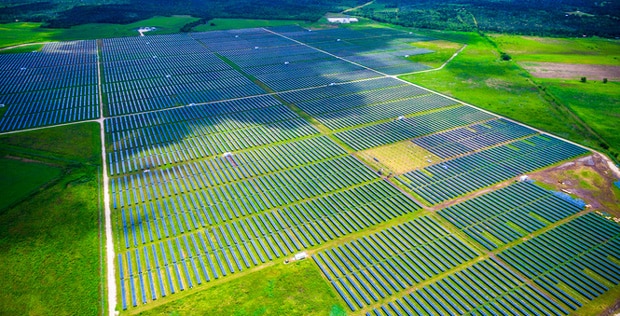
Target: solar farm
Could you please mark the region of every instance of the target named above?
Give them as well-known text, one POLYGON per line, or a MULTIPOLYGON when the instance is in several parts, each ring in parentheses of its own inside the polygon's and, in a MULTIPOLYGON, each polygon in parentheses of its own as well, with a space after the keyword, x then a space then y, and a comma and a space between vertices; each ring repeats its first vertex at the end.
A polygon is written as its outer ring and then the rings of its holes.
POLYGON ((570 314, 620 284, 620 226, 586 209, 584 202, 546 189, 532 181, 515 181, 521 176, 592 153, 582 147, 399 79, 396 75, 431 69, 407 59, 410 55, 434 53, 415 44, 434 39, 390 28, 308 30, 295 26, 49 43, 40 52, 0 55, 0 102, 7 110, 0 118, 0 133, 96 120, 102 127, 113 253, 108 266, 113 268, 111 310, 129 314, 143 310, 158 301, 173 301, 182 292, 198 292, 242 274, 291 260, 297 253, 307 252, 314 267, 350 314, 379 315, 495 315, 570 314), (402 174, 373 169, 358 153, 402 142, 433 158, 425 167, 412 166, 402 174))

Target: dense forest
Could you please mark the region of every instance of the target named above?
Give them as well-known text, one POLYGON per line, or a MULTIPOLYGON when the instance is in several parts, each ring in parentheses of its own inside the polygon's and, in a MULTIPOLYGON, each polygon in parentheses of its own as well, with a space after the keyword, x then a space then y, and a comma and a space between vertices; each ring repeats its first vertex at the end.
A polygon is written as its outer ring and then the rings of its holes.
POLYGON ((16 20, 22 21, 45 22, 44 27, 59 28, 64 28, 87 23, 130 23, 156 16, 185 15, 190 15, 201 18, 249 18, 272 19, 289 19, 315 21, 322 17, 326 12, 337 12, 350 7, 355 7, 364 0, 279 0, 259 1, 237 0, 153 0, 149 1, 139 0, 129 0, 127 1, 98 1, 106 3, 100 4, 95 1, 74 2, 64 1, 55 1, 41 2, 23 1, 22 3, 0 4, 0 23, 12 22, 16 20))
MULTIPOLYGON (((620 37, 620 0, 603 1, 581 0, 377 0, 351 13, 381 21, 412 27, 453 30, 494 32, 549 36, 583 36, 620 37)), ((0 23, 19 21, 44 22, 44 27, 63 28, 88 23, 130 23, 155 16, 190 15, 201 18, 203 22, 214 17, 227 18, 289 19, 315 21, 328 12, 336 12, 365 3, 368 0, 274 0, 260 1, 238 0, 80 0, 50 0, 46 2, 27 0, 9 0, 0 4, 0 23)))
POLYGON ((377 0, 372 4, 357 10, 355 14, 386 22, 412 27, 469 31, 478 30, 488 32, 509 33, 546 36, 589 36, 614 37, 620 36, 620 1, 564 0, 448 0, 441 1, 426 0, 377 0))

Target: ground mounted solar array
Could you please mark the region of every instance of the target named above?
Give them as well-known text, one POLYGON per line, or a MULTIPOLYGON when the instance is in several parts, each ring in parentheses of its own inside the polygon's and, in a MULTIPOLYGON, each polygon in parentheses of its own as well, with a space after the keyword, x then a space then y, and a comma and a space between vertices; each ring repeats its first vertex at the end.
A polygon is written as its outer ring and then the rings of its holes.
POLYGON ((539 236, 500 253, 499 257, 515 268, 572 310, 576 310, 584 304, 606 292, 610 287, 620 285, 620 226, 593 213, 589 213, 574 220, 559 226, 539 236))
POLYGON ((397 177, 401 183, 432 204, 436 204, 517 176, 587 153, 588 151, 575 145, 559 140, 538 135, 503 145, 486 149, 427 167, 422 170, 416 170, 397 177))
POLYGON ((356 310, 393 294, 399 292, 478 256, 477 252, 453 235, 431 218, 422 217, 412 221, 393 227, 335 248, 318 253, 313 258, 327 279, 344 300, 351 310, 356 310))
POLYGON ((494 259, 488 259, 476 263, 472 266, 452 274, 435 282, 415 290, 409 294, 374 309, 365 315, 389 316, 394 315, 470 315, 567 315, 567 310, 527 283, 513 272, 504 267, 502 263, 494 259))
MULTIPOLYGON (((415 315, 428 314, 451 315, 475 314, 488 315, 523 315, 542 314, 565 315, 620 284, 620 226, 598 215, 587 213, 524 242, 486 258, 449 233, 430 217, 423 217, 320 252, 312 257, 324 276, 352 311, 361 310, 370 315, 415 315), (445 271, 450 273, 429 281, 428 277, 445 271), (471 249, 468 256, 462 255, 471 249)), ((503 189, 455 205, 438 213, 455 223, 452 216, 465 220, 477 215, 472 210, 486 208, 489 212, 498 208, 499 196, 509 197, 495 214, 478 215, 481 219, 479 226, 490 221, 488 227, 500 227, 494 234, 505 233, 502 223, 525 223, 523 209, 527 208, 540 219, 559 220, 581 210, 532 183, 520 182, 503 189), (495 203, 484 203, 495 199, 495 203)), ((532 227, 529 233, 539 231, 546 226, 532 227)), ((483 239, 482 245, 492 250, 487 239, 483 239)), ((477 242, 480 236, 466 231, 477 242)))
POLYGON ((96 118, 100 117, 97 65, 97 49, 95 41, 76 41, 74 42, 52 43, 45 44, 40 52, 17 54, 6 54, 0 55, 0 104, 8 109, 0 119, 0 132, 59 124, 96 118))
POLYGON ((534 184, 522 182, 411 220, 405 216, 419 212, 421 206, 395 186, 396 180, 433 205, 521 174, 583 154, 587 151, 564 141, 541 136, 529 129, 385 74, 399 74, 428 68, 408 61, 405 56, 430 52, 409 43, 429 39, 406 32, 386 29, 353 30, 349 29, 307 30, 293 26, 47 44, 40 53, 4 55, 0 76, 1 101, 9 107, 0 121, 0 131, 5 131, 98 118, 103 108, 115 248, 116 278, 122 310, 130 309, 290 255, 325 244, 331 245, 312 255, 316 265, 350 309, 377 314, 566 314, 618 284, 618 226, 591 214, 582 216, 512 248, 503 247, 581 211, 581 206, 559 198, 534 184), (401 141, 409 141, 446 160, 386 181, 350 153, 401 141), (340 245, 337 239, 388 221, 398 223, 340 245), (499 257, 484 255, 483 248, 493 251, 502 246, 499 257), (535 263, 523 260, 529 256, 552 257, 535 263), (578 241, 572 231, 583 233, 588 237, 578 241), (561 244, 552 251, 544 247, 551 243, 561 244))
POLYGON ((371 68, 384 74, 393 75, 414 72, 431 68, 422 64, 410 62, 406 58, 410 56, 433 52, 426 49, 412 47, 409 43, 419 41, 430 40, 417 34, 389 29, 376 29, 354 30, 341 28, 326 30, 318 32, 299 28, 284 27, 271 29, 288 38, 307 44, 334 55, 360 65, 371 68))
POLYGON ((446 208, 440 211, 439 214, 488 249, 491 250, 525 236, 546 226, 581 211, 580 207, 558 197, 551 192, 529 182, 519 182, 490 193, 446 208))
POLYGON ((511 141, 531 135, 536 134, 535 130, 501 119, 481 123, 461 128, 414 139, 414 143, 428 150, 434 154, 442 158, 447 158, 464 154, 495 145, 511 141))

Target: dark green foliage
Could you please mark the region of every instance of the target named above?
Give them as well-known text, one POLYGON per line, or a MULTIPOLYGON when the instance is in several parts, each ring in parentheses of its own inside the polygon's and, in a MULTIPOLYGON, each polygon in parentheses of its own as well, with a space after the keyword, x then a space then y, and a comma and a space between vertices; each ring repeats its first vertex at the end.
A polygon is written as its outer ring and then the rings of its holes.
POLYGON ((380 21, 412 27, 460 31, 470 31, 481 30, 487 32, 509 33, 529 35, 552 36, 590 36, 613 37, 620 36, 620 25, 617 21, 620 16, 620 2, 598 2, 582 0, 522 0, 518 1, 474 0, 448 0, 444 1, 424 0, 378 0, 372 5, 366 6, 354 13, 380 21))
POLYGON ((587 82, 587 78, 585 77, 581 77, 580 80, 580 82, 585 83, 587 82))
POLYGON ((509 61, 513 58, 508 54, 503 52, 501 54, 501 59, 505 61, 509 61))
POLYGON ((184 32, 185 33, 190 32, 194 29, 193 28, 199 25, 205 24, 209 19, 210 18, 204 18, 204 17, 196 21, 185 24, 180 30, 180 32, 184 32))
POLYGON ((0 4, 0 23, 6 23, 15 22, 15 20, 26 20, 34 22, 39 22, 43 21, 46 17, 46 13, 51 12, 58 9, 58 5, 51 2, 38 2, 36 3, 29 3, 18 5, 13 6, 0 4))
MULTIPOLYGON (((365 0, 338 0, 334 1, 320 0, 272 0, 267 4, 259 1, 239 0, 216 0, 212 1, 184 0, 177 1, 169 0, 155 0, 151 1, 131 0, 127 1, 118 0, 97 4, 96 0, 88 4, 58 6, 48 1, 42 6, 33 3, 21 6, 0 7, 0 22, 6 23, 19 19, 23 21, 36 21, 46 21, 45 27, 54 28, 67 28, 72 26, 90 23, 103 23, 126 24, 150 18, 156 16, 189 15, 207 20, 213 17, 227 18, 274 19, 316 21, 327 12, 336 12, 361 4, 365 0)), ((181 30, 185 32, 195 26, 190 25, 181 30)))
POLYGON ((608 81, 608 79, 607 78, 603 78, 603 82, 605 85, 608 81))

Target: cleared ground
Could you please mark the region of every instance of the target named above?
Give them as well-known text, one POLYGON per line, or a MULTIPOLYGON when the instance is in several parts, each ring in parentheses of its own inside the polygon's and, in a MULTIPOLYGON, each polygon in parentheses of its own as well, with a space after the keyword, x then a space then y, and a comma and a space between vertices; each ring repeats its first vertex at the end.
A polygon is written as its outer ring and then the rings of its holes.
POLYGON ((602 80, 606 78, 610 80, 616 80, 620 79, 620 66, 602 65, 574 64, 542 62, 521 62, 519 64, 531 73, 534 77, 541 78, 551 78, 574 79, 585 77, 590 80, 602 80))
POLYGON ((591 210, 596 210, 608 212, 614 216, 620 217, 620 190, 612 184, 616 180, 606 163, 600 156, 595 154, 545 170, 531 174, 531 177, 537 181, 542 182, 547 188, 558 191, 565 190, 569 192, 574 196, 582 199, 592 206, 591 210))

